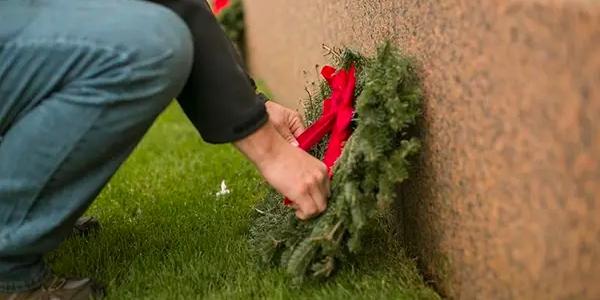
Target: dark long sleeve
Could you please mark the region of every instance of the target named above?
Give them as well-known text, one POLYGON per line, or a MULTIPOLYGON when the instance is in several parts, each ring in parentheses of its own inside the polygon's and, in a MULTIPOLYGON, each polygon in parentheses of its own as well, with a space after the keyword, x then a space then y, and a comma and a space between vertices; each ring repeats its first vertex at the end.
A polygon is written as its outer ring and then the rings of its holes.
POLYGON ((170 8, 183 19, 191 31, 194 42, 194 62, 190 76, 178 100, 185 113, 200 133, 205 141, 212 143, 224 143, 236 141, 249 135, 262 126, 268 119, 264 104, 264 99, 255 93, 254 84, 245 71, 240 58, 213 15, 205 0, 150 0, 170 8))

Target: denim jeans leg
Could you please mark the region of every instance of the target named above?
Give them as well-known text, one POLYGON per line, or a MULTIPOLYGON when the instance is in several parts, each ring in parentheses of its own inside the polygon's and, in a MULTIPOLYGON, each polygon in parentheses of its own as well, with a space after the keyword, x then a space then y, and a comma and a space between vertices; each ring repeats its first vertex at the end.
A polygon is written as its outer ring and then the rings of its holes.
POLYGON ((0 0, 0 156, 0 292, 11 292, 36 288, 46 272, 42 256, 57 247, 68 234, 74 222, 86 209, 136 145, 156 117, 180 91, 187 78, 192 61, 191 37, 185 24, 173 13, 159 6, 140 1, 110 0, 87 1, 71 0, 0 0))

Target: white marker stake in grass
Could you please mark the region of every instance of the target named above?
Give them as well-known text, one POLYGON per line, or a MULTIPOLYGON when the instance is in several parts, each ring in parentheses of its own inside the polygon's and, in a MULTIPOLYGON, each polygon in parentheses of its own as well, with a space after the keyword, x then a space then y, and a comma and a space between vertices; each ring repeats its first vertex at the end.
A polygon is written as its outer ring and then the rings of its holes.
POLYGON ((226 195, 230 193, 230 191, 227 187, 225 181, 226 180, 222 180, 220 185, 221 189, 220 191, 216 193, 217 198, 218 197, 226 195))

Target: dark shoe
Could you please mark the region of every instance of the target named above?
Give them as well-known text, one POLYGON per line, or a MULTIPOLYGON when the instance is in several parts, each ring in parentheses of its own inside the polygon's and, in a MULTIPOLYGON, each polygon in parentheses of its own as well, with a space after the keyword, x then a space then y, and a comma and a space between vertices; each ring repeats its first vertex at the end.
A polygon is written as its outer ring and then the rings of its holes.
POLYGON ((75 236, 86 236, 92 233, 96 232, 100 230, 100 224, 97 218, 91 217, 85 216, 87 217, 80 217, 76 222, 73 228, 73 232, 72 235, 75 236))
POLYGON ((0 300, 79 300, 100 299, 104 297, 104 289, 99 285, 88 278, 82 279, 72 279, 60 278, 54 275, 49 275, 47 279, 43 282, 41 286, 36 289, 28 291, 9 294, 4 294, 0 293, 0 300))

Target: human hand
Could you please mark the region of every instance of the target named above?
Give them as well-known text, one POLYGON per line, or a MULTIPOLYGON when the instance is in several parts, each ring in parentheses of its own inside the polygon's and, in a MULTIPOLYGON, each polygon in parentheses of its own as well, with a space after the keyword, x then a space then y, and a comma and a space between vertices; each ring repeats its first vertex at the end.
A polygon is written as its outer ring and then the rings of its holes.
POLYGON ((284 196, 293 201, 292 207, 296 210, 296 217, 302 220, 309 219, 325 211, 330 191, 330 184, 326 166, 320 161, 286 141, 277 131, 272 123, 268 123, 249 136, 233 144, 252 161, 269 184, 284 196))
POLYGON ((305 129, 301 116, 298 112, 271 101, 266 101, 265 106, 270 120, 279 134, 287 141, 294 146, 298 146, 298 143, 296 139, 305 129))

